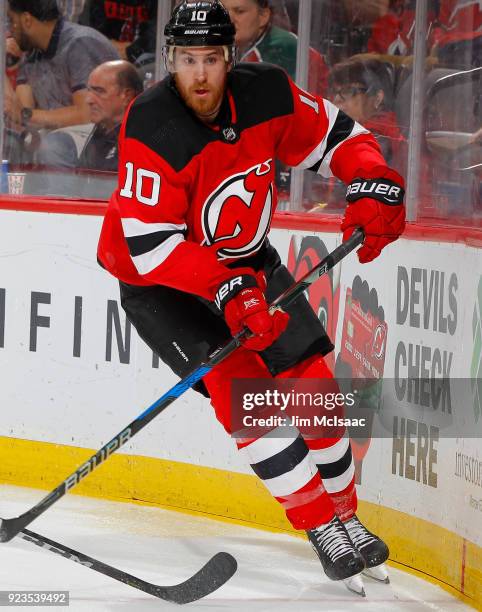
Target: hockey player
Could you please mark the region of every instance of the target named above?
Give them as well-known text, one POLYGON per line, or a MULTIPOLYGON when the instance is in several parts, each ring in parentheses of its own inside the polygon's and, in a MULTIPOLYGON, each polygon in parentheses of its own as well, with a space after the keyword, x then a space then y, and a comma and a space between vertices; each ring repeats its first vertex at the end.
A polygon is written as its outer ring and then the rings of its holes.
MULTIPOLYGON (((283 312, 268 313, 268 304, 294 281, 267 238, 276 204, 274 159, 329 176, 335 175, 350 185, 346 212, 342 225, 345 239, 360 225, 367 236, 357 255, 362 263, 372 261, 386 245, 397 239, 404 229, 403 179, 387 166, 372 135, 329 102, 299 89, 281 68, 263 64, 235 64, 234 28, 225 8, 217 2, 184 2, 175 9, 166 28, 165 60, 170 76, 140 95, 129 108, 121 129, 119 143, 119 187, 110 200, 97 250, 101 264, 120 281, 121 301, 128 317, 146 343, 178 376, 185 376, 214 350, 246 326, 250 332, 240 348, 207 374, 197 389, 209 397, 220 422, 231 434, 230 381, 234 378, 332 378, 323 358, 334 347, 306 300, 300 297, 283 312)), ((329 579, 345 580, 385 563, 389 548, 358 521, 353 461, 348 437, 306 439, 293 427, 287 433, 236 442, 241 452, 284 510, 294 528, 306 531, 329 579)), ((359 578, 354 587, 362 591, 359 578)))

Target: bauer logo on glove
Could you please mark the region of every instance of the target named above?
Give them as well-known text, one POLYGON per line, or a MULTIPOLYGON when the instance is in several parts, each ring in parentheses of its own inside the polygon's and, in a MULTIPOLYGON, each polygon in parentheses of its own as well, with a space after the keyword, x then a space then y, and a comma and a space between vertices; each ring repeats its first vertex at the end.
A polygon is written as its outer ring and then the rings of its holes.
POLYGON ((341 226, 343 233, 343 240, 347 240, 352 234, 356 228, 361 227, 365 235, 363 246, 356 252, 361 263, 370 262, 378 256, 383 248, 400 237, 405 228, 404 185, 402 177, 392 169, 386 168, 378 168, 379 176, 372 177, 356 178, 348 185, 347 196, 348 205, 341 226))
POLYGON ((392 181, 383 179, 368 180, 359 178, 352 181, 348 187, 346 196, 347 202, 352 202, 362 197, 371 197, 389 205, 393 205, 402 204, 405 191, 400 185, 392 181))
POLYGON ((279 309, 271 314, 263 292, 266 286, 266 280, 262 271, 256 273, 253 269, 250 273, 246 273, 223 282, 216 294, 215 302, 223 313, 227 324, 234 337, 246 327, 250 334, 239 341, 246 348, 256 351, 262 351, 275 342, 287 327, 290 315, 279 309))
POLYGON ((238 292, 243 286, 243 277, 239 276, 229 280, 221 285, 216 294, 215 301, 216 304, 219 309, 222 310, 222 305, 229 294, 236 290, 236 286, 238 286, 238 292))

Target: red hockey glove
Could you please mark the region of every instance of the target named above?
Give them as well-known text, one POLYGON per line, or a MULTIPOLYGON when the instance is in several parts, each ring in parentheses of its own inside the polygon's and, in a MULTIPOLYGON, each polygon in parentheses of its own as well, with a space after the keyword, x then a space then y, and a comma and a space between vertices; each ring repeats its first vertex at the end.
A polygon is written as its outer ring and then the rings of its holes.
POLYGON ((393 170, 387 169, 383 176, 371 179, 365 178, 355 178, 348 187, 347 194, 348 205, 341 226, 344 241, 348 239, 357 227, 362 227, 365 234, 364 244, 357 252, 360 263, 366 263, 376 258, 384 247, 395 240, 403 233, 405 226, 405 208, 403 204, 404 188, 403 179, 393 170))
POLYGON ((233 336, 240 332, 246 326, 253 335, 241 341, 242 345, 248 349, 255 351, 262 351, 271 345, 287 327, 289 315, 279 309, 270 315, 263 291, 267 287, 263 272, 259 272, 255 275, 253 270, 253 275, 243 273, 222 283, 218 290, 215 301, 217 305, 224 314, 226 322, 230 329, 233 336))

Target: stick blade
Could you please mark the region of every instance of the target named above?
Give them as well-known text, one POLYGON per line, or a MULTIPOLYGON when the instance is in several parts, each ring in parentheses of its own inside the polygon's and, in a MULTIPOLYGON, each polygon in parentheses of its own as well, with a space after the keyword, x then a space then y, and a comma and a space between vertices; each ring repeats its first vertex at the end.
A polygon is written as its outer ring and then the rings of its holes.
POLYGON ((171 586, 155 586, 151 594, 157 597, 174 603, 183 604, 189 603, 200 599, 210 594, 222 586, 233 576, 237 569, 237 561, 233 556, 225 552, 220 552, 215 555, 195 574, 182 583, 171 586))
POLYGON ((19 517, 8 519, 0 519, 0 543, 5 543, 11 540, 20 532, 24 525, 22 519, 23 515, 19 517))

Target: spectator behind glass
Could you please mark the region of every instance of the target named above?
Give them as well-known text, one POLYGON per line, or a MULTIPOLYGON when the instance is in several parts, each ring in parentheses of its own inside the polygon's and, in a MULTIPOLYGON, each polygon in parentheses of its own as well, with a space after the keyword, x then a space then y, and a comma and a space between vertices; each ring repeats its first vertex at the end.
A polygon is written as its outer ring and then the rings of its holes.
MULTIPOLYGON (((480 66, 482 50, 482 8, 480 0, 428 0, 428 18, 429 28, 427 46, 432 55, 436 56, 441 64, 462 69, 480 66)), ((408 55, 413 53, 416 0, 391 0, 389 11, 373 24, 372 33, 368 43, 368 51, 396 55, 408 55)))
MULTIPOLYGON (((388 12, 383 15, 373 23, 370 40, 368 40, 367 47, 368 52, 405 56, 413 54, 413 50, 415 27, 415 18, 416 0, 391 0, 388 12)), ((430 48, 432 44, 433 32, 432 25, 436 20, 439 0, 428 0, 428 13, 427 20, 429 24, 428 31, 428 47, 430 48)))
MULTIPOLYGON (((407 153, 405 140, 401 134, 393 108, 393 91, 390 74, 391 66, 376 59, 364 59, 352 58, 334 66, 330 72, 329 83, 331 101, 350 117, 372 132, 390 164, 399 170, 405 170, 407 153)), ((346 189, 345 185, 335 179, 329 179, 317 186, 319 190, 317 200, 322 204, 309 208, 310 212, 333 211, 344 210, 346 189)))
POLYGON ((118 157, 117 141, 124 112, 132 100, 143 90, 142 81, 135 67, 125 60, 116 60, 103 63, 95 68, 89 76, 87 88, 87 103, 89 114, 89 120, 93 125, 85 140, 85 144, 80 148, 74 134, 67 131, 58 132, 57 136, 64 152, 63 172, 57 174, 51 187, 57 195, 90 198, 108 198, 115 187, 115 178, 105 173, 117 173, 118 157), (77 173, 76 169, 89 170, 92 172, 77 173))
POLYGON ((90 6, 90 25, 108 37, 117 49, 122 59, 126 59, 134 63, 144 54, 155 54, 156 40, 156 28, 157 0, 92 0, 90 6))
POLYGON ((88 27, 68 22, 61 17, 55 0, 9 0, 8 15, 11 25, 10 29, 13 37, 21 50, 28 53, 21 66, 18 74, 15 106, 6 111, 21 123, 40 128, 55 128, 85 123, 89 120, 86 102, 86 86, 88 76, 94 67, 105 61, 119 58, 117 52, 103 35, 88 27), (22 114, 22 108, 29 109, 22 114))
POLYGON ((10 82, 11 86, 15 89, 20 62, 23 56, 23 53, 20 49, 15 40, 7 30, 6 35, 6 59, 5 63, 6 73, 10 82))
POLYGON ((78 167, 83 168, 108 171, 117 171, 118 156, 117 141, 122 119, 126 109, 132 100, 143 91, 143 83, 135 67, 125 60, 105 62, 93 70, 89 77, 87 100, 91 122, 94 123, 94 127, 80 155, 78 167))
MULTIPOLYGON (((295 79, 297 51, 297 39, 296 35, 273 24, 273 10, 268 0, 223 0, 223 4, 229 12, 236 29, 236 42, 240 61, 267 62, 277 65, 285 69, 291 78, 295 79)), ((328 71, 323 58, 318 52, 310 48, 309 62, 310 62, 308 90, 314 93, 322 95, 326 93, 328 71)))
POLYGON ((333 66, 329 79, 332 101, 351 118, 360 123, 374 134, 388 163, 401 170, 405 160, 405 141, 400 131, 393 108, 393 88, 390 74, 391 66, 376 59, 358 59, 354 58, 333 66))
POLYGON ((435 30, 434 35, 436 41, 432 51, 442 65, 459 69, 467 69, 482 66, 482 5, 481 0, 441 0, 439 13, 438 26, 435 30))

